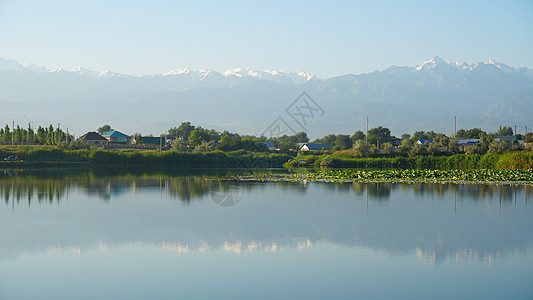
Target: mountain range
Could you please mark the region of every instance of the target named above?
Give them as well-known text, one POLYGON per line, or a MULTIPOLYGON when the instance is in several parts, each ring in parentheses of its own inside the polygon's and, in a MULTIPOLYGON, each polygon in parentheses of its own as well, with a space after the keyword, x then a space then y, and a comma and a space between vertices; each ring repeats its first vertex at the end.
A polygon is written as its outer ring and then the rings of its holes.
POLYGON ((380 126, 389 127, 393 134, 412 133, 416 130, 434 131, 452 134, 455 115, 457 118, 457 129, 479 127, 487 131, 496 131, 500 125, 518 127, 518 133, 523 133, 527 125, 533 127, 533 69, 515 68, 492 60, 477 63, 449 62, 437 56, 416 66, 392 66, 384 70, 358 75, 350 74, 328 78, 320 78, 307 72, 266 71, 238 68, 226 71, 178 69, 162 74, 135 76, 106 71, 98 72, 79 67, 73 70, 56 69, 52 70, 31 64, 26 67, 11 59, 0 59, 0 121, 11 124, 13 119, 19 126, 58 124, 78 135, 107 124, 125 133, 159 134, 186 121, 208 128, 260 135, 275 122, 291 130, 286 133, 306 131, 312 139, 330 133, 352 134, 358 130, 365 130, 367 116, 370 128, 380 126))

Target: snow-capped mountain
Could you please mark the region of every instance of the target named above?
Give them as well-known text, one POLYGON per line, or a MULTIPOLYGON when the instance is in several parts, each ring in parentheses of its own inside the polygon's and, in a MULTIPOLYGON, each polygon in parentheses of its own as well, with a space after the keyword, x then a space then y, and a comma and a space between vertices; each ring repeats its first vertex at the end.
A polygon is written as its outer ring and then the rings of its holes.
POLYGON ((71 123, 71 129, 83 133, 107 123, 126 132, 159 133, 184 121, 190 121, 198 125, 222 130, 226 129, 249 134, 260 134, 278 117, 290 121, 294 131, 307 131, 312 136, 320 136, 327 133, 350 133, 364 129, 366 116, 370 118, 370 126, 386 126, 396 134, 411 133, 415 130, 433 130, 451 134, 453 117, 457 115, 459 128, 480 127, 491 132, 501 125, 533 128, 533 70, 524 68, 517 69, 493 60, 478 63, 450 62, 438 57, 434 57, 415 66, 392 66, 384 70, 358 75, 350 74, 322 79, 310 73, 268 70, 261 71, 245 68, 237 68, 225 71, 177 69, 165 73, 139 76, 122 74, 109 71, 93 71, 80 67, 73 70, 58 69, 51 70, 33 65, 24 66, 11 59, 0 59, 0 121, 8 122, 14 118, 22 124, 27 115, 35 123, 48 124, 59 121, 63 124, 71 123), (303 127, 296 123, 286 110, 303 91, 307 92, 326 113, 303 127))
MULTIPOLYGON (((281 84, 302 84, 308 81, 318 79, 315 75, 305 72, 297 72, 270 70, 260 71, 247 68, 236 68, 219 73, 213 70, 193 70, 184 68, 173 70, 162 74, 146 75, 140 77, 150 77, 154 78, 163 77, 186 79, 203 80, 209 80, 213 79, 224 80, 234 82, 236 78, 244 81, 257 80, 262 80, 275 82, 281 84)), ((0 58, 0 71, 30 71, 38 73, 48 73, 79 74, 77 75, 103 79, 107 79, 119 77, 126 78, 140 78, 139 76, 116 73, 109 70, 101 71, 90 70, 81 66, 72 70, 68 70, 61 68, 48 70, 44 67, 39 67, 33 64, 31 64, 26 67, 20 64, 16 60, 10 59, 4 59, 0 58)))

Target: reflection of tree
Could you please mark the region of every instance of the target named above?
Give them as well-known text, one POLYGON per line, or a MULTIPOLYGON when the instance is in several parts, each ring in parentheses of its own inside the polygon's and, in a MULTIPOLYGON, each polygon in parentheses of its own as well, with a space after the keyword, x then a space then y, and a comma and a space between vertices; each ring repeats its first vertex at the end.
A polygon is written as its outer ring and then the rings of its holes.
POLYGON ((181 201, 185 203, 190 203, 192 198, 199 198, 207 194, 210 190, 211 182, 200 177, 184 177, 180 178, 175 178, 169 179, 165 181, 165 187, 168 187, 168 193, 174 196, 178 196, 181 201))
POLYGON ((34 179, 30 181, 26 180, 22 177, 13 177, 6 179, 4 178, 0 179, 0 193, 3 197, 5 202, 15 201, 18 205, 25 198, 28 202, 28 206, 36 198, 39 203, 44 202, 52 203, 55 198, 58 202, 64 195, 70 183, 64 182, 60 182, 52 180, 36 180, 34 179))
POLYGON ((414 192, 419 195, 430 194, 436 194, 440 196, 444 195, 450 188, 450 185, 437 184, 427 183, 413 183, 415 184, 411 184, 411 187, 414 192))
MULTIPOLYGON (((11 201, 17 203, 26 200, 29 205, 34 201, 51 203, 55 201, 59 201, 68 195, 69 189, 76 188, 90 195, 108 201, 115 197, 128 191, 134 191, 144 189, 156 189, 169 196, 175 197, 185 203, 201 198, 209 194, 214 188, 223 189, 225 185, 215 186, 211 180, 206 180, 206 177, 227 176, 234 176, 239 174, 234 170, 230 171, 216 170, 184 170, 116 169, 66 169, 29 169, 21 171, 7 170, 0 174, 0 195, 7 204, 11 201)), ((400 188, 407 191, 412 191, 417 195, 428 196, 437 194, 441 196, 451 192, 455 193, 458 199, 471 199, 475 201, 482 201, 496 198, 502 201, 514 201, 518 190, 525 189, 526 202, 529 194, 533 197, 532 187, 528 186, 517 187, 508 185, 456 184, 419 183, 408 184, 388 183, 354 183, 350 184, 332 183, 311 183, 318 184, 335 193, 349 193, 353 191, 356 195, 363 196, 366 192, 370 200, 385 200, 390 198, 394 189, 400 188)), ((276 188, 290 192, 306 193, 310 183, 302 182, 277 182, 276 188)), ((270 183, 235 183, 244 186, 247 190, 267 189, 270 183)))
MULTIPOLYGON (((510 201, 514 199, 516 191, 516 186, 506 185, 476 184, 450 184, 428 183, 416 183, 404 186, 405 189, 412 189, 414 193, 422 196, 439 194, 437 195, 442 196, 449 192, 455 192, 458 198, 476 199, 476 201, 481 201, 494 198, 495 196, 499 197, 502 201, 510 201)), ((529 188, 527 185, 521 188, 529 188)))
POLYGON ((370 199, 379 200, 387 200, 390 198, 392 187, 392 183, 371 183, 367 185, 367 189, 368 193, 370 199))
MULTIPOLYGON (((529 186, 496 185, 486 184, 455 184, 423 183, 402 184, 394 183, 362 183, 354 182, 351 187, 357 196, 364 196, 365 192, 368 192, 369 198, 379 200, 388 199, 393 189, 400 188, 405 191, 413 191, 415 195, 427 196, 437 195, 441 197, 449 192, 454 193, 460 199, 469 199, 477 201, 483 201, 498 198, 502 201, 514 201, 517 196, 517 191, 524 190, 525 192, 526 202, 529 194, 533 198, 533 187, 529 186)), ((331 189, 344 190, 334 187, 332 184, 331 189)))
POLYGON ((155 174, 133 175, 129 173, 97 176, 91 171, 85 170, 77 173, 68 173, 63 176, 54 176, 54 172, 49 176, 40 176, 47 174, 40 171, 35 174, 31 172, 18 172, 18 174, 0 174, 0 194, 6 203, 13 201, 18 204, 23 199, 27 199, 29 206, 35 198, 39 202, 53 202, 54 198, 58 202, 65 197, 69 189, 76 188, 85 192, 89 195, 94 196, 107 201, 127 191, 134 191, 138 189, 157 189, 163 191, 169 195, 177 197, 186 203, 190 203, 192 199, 199 198, 209 193, 212 181, 206 180, 204 176, 176 176, 161 174, 155 174))
POLYGON ((397 188, 399 185, 395 183, 360 183, 354 182, 352 187, 356 195, 362 196, 366 192, 368 193, 369 199, 378 200, 387 200, 390 198, 392 190, 397 188))

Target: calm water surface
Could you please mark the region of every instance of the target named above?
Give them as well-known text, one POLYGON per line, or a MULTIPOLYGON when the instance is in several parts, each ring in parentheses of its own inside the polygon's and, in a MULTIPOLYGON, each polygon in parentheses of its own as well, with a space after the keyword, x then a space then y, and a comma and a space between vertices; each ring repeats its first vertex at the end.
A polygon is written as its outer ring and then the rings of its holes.
POLYGON ((243 183, 221 183, 205 180, 204 175, 225 174, 225 171, 153 172, 114 170, 63 171, 37 170, 5 170, 0 176, 0 299, 177 299, 181 298, 220 299, 256 298, 323 299, 349 298, 370 299, 533 299, 533 187, 426 184, 243 183))

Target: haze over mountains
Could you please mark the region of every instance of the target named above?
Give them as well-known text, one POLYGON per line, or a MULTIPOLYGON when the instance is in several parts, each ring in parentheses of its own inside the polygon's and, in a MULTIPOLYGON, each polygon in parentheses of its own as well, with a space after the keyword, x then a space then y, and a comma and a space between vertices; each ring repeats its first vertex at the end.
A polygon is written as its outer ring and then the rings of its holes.
POLYGON ((416 66, 392 66, 384 70, 360 75, 349 74, 330 78, 321 78, 305 72, 271 71, 259 71, 248 69, 233 69, 221 73, 211 70, 199 70, 179 69, 162 74, 135 76, 116 73, 109 71, 97 72, 80 67, 74 70, 51 70, 33 65, 24 66, 13 60, 0 58, 0 122, 9 123, 14 119, 17 124, 26 127, 28 122, 43 125, 62 123, 61 127, 79 135, 107 124, 126 133, 159 134, 184 121, 209 128, 259 135, 280 116, 294 131, 307 131, 310 137, 320 137, 329 133, 353 134, 356 130, 365 130, 367 116, 371 127, 384 126, 390 128, 393 134, 412 133, 416 130, 433 130, 450 134, 453 129, 453 119, 456 115, 458 128, 480 127, 487 131, 496 131, 499 125, 518 126, 522 134, 526 125, 533 129, 533 69, 514 68, 492 60, 473 64, 451 62, 435 57, 416 66), (324 110, 323 116, 316 115, 303 126, 293 120, 286 110, 304 91, 324 110))

